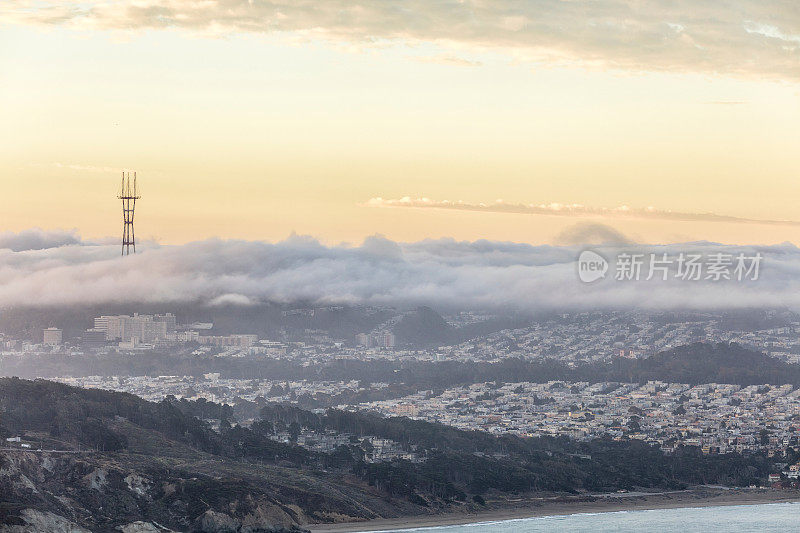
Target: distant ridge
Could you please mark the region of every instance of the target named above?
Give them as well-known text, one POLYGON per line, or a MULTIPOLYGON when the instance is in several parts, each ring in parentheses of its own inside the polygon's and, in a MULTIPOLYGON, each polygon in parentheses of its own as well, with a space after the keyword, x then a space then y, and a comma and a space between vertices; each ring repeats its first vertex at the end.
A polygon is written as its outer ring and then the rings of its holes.
POLYGON ((760 384, 780 385, 785 384, 800 385, 800 366, 786 363, 760 352, 751 350, 734 343, 695 343, 659 353, 649 358, 638 360, 620 360, 606 366, 606 375, 613 377, 615 381, 635 381, 639 382, 655 380, 693 384, 704 383, 728 383, 746 386, 760 384))
POLYGON ((455 329, 446 322, 443 317, 429 307, 422 306, 404 315, 402 319, 395 325, 394 331, 398 344, 408 344, 418 346, 440 345, 451 342, 455 336, 455 329))

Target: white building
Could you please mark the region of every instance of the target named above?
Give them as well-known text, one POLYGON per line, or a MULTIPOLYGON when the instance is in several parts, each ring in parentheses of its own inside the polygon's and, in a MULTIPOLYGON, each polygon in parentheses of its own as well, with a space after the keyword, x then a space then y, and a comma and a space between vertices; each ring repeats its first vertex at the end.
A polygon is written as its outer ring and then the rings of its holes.
POLYGON ((219 347, 230 347, 249 348, 256 344, 259 336, 250 334, 231 334, 233 335, 221 336, 199 336, 197 341, 201 344, 218 346, 219 347))
POLYGON ((375 347, 382 348, 394 348, 396 343, 395 335, 389 331, 380 331, 369 334, 360 333, 356 335, 356 343, 367 348, 371 348, 375 347))
POLYGON ((51 327, 43 330, 43 344, 51 346, 59 346, 62 342, 63 333, 62 330, 54 327, 51 327))
POLYGON ((120 340, 127 343, 135 338, 142 343, 154 343, 168 339, 168 335, 174 334, 176 327, 176 317, 171 313, 160 315, 141 315, 137 313, 132 316, 123 315, 95 317, 95 329, 105 331, 107 340, 120 340))

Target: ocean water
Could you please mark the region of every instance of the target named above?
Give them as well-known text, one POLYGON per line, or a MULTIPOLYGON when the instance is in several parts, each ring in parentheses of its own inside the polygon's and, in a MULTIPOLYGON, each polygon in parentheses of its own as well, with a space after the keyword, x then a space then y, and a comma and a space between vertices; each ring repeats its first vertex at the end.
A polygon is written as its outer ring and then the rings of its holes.
POLYGON ((475 523, 466 525, 416 528, 392 531, 399 532, 470 533, 587 532, 597 533, 602 532, 659 532, 668 533, 709 532, 717 533, 732 532, 779 532, 800 531, 800 502, 767 504, 625 511, 554 516, 475 523))

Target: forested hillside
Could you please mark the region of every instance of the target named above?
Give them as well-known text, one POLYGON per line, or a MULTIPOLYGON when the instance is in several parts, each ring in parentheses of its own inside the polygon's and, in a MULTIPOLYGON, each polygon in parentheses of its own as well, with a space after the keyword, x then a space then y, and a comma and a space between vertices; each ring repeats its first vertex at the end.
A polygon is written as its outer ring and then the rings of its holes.
POLYGON ((760 456, 705 456, 695 448, 682 448, 672 456, 636 440, 577 442, 562 438, 525 438, 464 431, 433 423, 334 410, 318 414, 289 405, 267 404, 250 428, 239 425, 230 406, 168 398, 160 402, 148 402, 130 394, 77 388, 42 380, 30 381, 7 377, 0 380, 0 437, 18 436, 32 447, 0 452, 0 486, 11 487, 0 511, 7 521, 22 521, 28 509, 63 518, 93 531, 110 531, 127 522, 146 520, 180 530, 190 529, 204 518, 234 521, 243 532, 245 523, 290 529, 301 524, 436 512, 456 507, 483 506, 488 498, 495 502, 530 493, 571 494, 639 488, 679 488, 694 484, 758 484, 771 469, 772 459, 760 456), (328 454, 273 440, 276 432, 289 428, 294 436, 303 428, 349 434, 349 442, 328 454), (422 461, 367 462, 362 436, 387 438, 418 454, 422 461))

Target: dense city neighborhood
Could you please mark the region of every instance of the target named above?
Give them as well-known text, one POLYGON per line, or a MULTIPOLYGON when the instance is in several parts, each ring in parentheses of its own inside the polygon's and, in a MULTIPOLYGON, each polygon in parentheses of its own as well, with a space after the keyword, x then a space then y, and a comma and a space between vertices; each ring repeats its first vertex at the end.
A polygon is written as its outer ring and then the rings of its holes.
MULTIPOLYGON (((695 342, 734 342, 790 363, 800 362, 800 320, 793 315, 784 317, 778 312, 765 312, 760 324, 736 321, 716 313, 667 313, 619 312, 559 314, 514 327, 472 336, 464 341, 427 346, 423 343, 400 342, 392 329, 410 312, 397 312, 390 308, 374 309, 394 316, 376 327, 347 338, 338 338, 326 331, 306 328, 266 338, 245 329, 233 333, 217 334, 213 322, 177 323, 174 313, 97 316, 93 326, 72 339, 65 339, 61 328, 53 326, 41 330, 42 343, 0 334, 0 354, 53 352, 67 355, 120 353, 173 352, 230 357, 260 356, 300 361, 318 362, 341 358, 361 359, 495 361, 511 357, 539 360, 550 359, 571 362, 609 361, 614 358, 645 358, 661 351, 695 342)), ((442 317, 443 324, 454 329, 498 319, 494 315, 462 312, 442 317)), ((340 307, 284 310, 284 317, 313 317, 315 313, 338 311, 340 307)))
MULTIPOLYGON (((705 455, 736 453, 782 457, 800 444, 800 388, 791 384, 674 383, 664 379, 643 382, 554 380, 543 382, 488 381, 434 389, 418 386, 405 391, 383 381, 237 378, 207 371, 202 375, 87 375, 54 379, 78 387, 125 391, 156 403, 168 397, 207 401, 235 406, 274 403, 299 406, 319 412, 332 408, 440 423, 460 429, 526 437, 561 436, 583 442, 601 438, 643 441, 669 454, 682 447, 695 447, 705 455)), ((492 364, 513 359, 535 362, 555 361, 567 366, 646 360, 659 352, 695 342, 733 342, 786 363, 796 363, 800 354, 796 333, 800 323, 794 315, 769 310, 748 321, 711 313, 672 314, 627 312, 583 313, 555 315, 459 340, 429 345, 411 342, 394 332, 411 313, 374 308, 367 313, 383 313, 388 318, 350 338, 334 338, 329 332, 307 328, 268 338, 247 331, 219 333, 212 322, 179 323, 174 313, 97 316, 83 335, 67 339, 56 325, 43 329, 41 343, 4 337, 2 356, 42 354, 69 359, 86 355, 137 358, 148 353, 200 358, 283 361, 306 368, 337 362, 441 363, 492 364)), ((360 445, 366 461, 425 460, 425 454, 389 439, 366 434, 284 427, 275 429, 270 438, 278 442, 294 444, 327 454, 344 445, 360 445)), ((495 315, 464 312, 441 317, 443 327, 456 331, 500 319, 495 315)), ((283 311, 286 320, 311 320, 318 313, 337 312, 342 308, 314 308, 283 311)), ((255 416, 252 408, 238 423, 249 425, 255 416)), ((785 471, 784 479, 797 479, 797 468, 785 471)), ((221 421, 207 420, 215 428, 221 421)))

